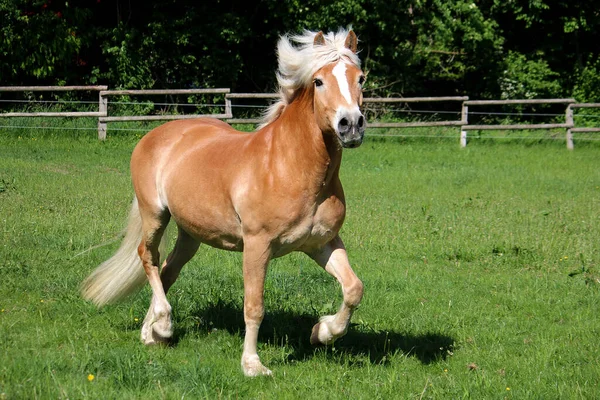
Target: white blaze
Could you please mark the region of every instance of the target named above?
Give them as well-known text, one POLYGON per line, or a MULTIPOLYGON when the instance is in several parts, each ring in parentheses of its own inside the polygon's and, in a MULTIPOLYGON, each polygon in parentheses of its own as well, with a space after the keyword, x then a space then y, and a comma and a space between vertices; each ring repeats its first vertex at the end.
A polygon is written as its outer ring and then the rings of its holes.
POLYGON ((340 91, 342 95, 350 105, 351 103, 351 98, 350 91, 346 74, 346 63, 340 60, 333 69, 332 72, 335 77, 336 77, 340 91))

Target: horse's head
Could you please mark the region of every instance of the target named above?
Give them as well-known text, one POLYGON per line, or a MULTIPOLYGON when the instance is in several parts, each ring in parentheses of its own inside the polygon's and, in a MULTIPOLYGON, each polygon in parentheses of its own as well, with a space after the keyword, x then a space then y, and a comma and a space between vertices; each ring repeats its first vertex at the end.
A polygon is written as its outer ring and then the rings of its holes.
MULTIPOLYGON (((355 148, 361 145, 366 127, 366 121, 360 110, 362 103, 362 87, 366 77, 359 66, 347 57, 341 57, 340 59, 324 66, 314 73, 312 83, 314 87, 314 112, 320 129, 325 133, 334 133, 343 147, 355 148)), ((354 54, 357 50, 357 37, 353 31, 349 31, 346 37, 344 46, 354 54)), ((327 46, 323 33, 319 32, 315 36, 313 46, 327 46)))
POLYGON ((280 97, 278 101, 272 104, 263 117, 263 127, 278 119, 288 105, 298 98, 299 93, 308 94, 312 97, 313 111, 319 128, 326 135, 335 135, 342 147, 358 147, 362 142, 366 125, 366 121, 360 110, 362 99, 362 88, 365 78, 360 66, 360 61, 357 55, 357 37, 353 31, 342 29, 335 33, 331 32, 325 35, 321 32, 306 31, 301 35, 289 36, 285 35, 280 38, 277 49, 279 65, 277 76, 280 97))

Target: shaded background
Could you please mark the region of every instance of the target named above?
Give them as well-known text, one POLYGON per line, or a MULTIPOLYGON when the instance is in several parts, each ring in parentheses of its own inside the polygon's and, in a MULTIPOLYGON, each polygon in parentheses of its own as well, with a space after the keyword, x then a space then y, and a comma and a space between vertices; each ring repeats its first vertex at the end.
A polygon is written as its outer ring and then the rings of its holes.
POLYGON ((280 34, 308 29, 326 31, 351 25, 359 35, 362 61, 369 77, 366 89, 369 96, 426 96, 467 95, 474 99, 574 97, 579 101, 598 101, 600 89, 599 67, 600 11, 591 1, 528 0, 502 1, 407 0, 279 1, 271 0, 217 1, 135 0, 41 1, 0 0, 0 85, 54 85, 107 84, 112 89, 227 87, 239 92, 272 91, 275 87, 274 70, 276 66, 275 44, 280 34))

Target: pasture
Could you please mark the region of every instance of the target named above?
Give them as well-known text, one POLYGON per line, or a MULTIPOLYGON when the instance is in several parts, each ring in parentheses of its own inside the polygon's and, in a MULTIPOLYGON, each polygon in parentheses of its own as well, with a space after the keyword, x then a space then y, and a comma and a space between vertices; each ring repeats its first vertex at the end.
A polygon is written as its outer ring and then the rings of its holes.
POLYGON ((337 282, 305 256, 294 254, 271 262, 265 293, 266 316, 259 337, 260 358, 275 376, 250 379, 243 376, 239 363, 243 334, 241 256, 202 246, 168 295, 174 311, 175 339, 170 347, 143 347, 138 334, 150 299, 149 287, 118 305, 99 310, 79 296, 78 286, 87 274, 116 250, 118 241, 82 254, 89 247, 114 239, 124 226, 133 194, 129 179, 129 156, 137 140, 135 133, 113 135, 101 143, 91 133, 67 134, 37 129, 21 130, 2 129, 0 141, 0 398, 262 398, 440 399, 453 398, 594 398, 600 391, 600 367, 598 306, 600 298, 600 150, 597 144, 578 144, 574 152, 565 151, 563 142, 474 141, 465 149, 459 149, 457 140, 368 138, 359 149, 345 150, 341 174, 349 209, 341 233, 355 271, 365 284, 365 295, 348 333, 332 347, 314 348, 309 344, 310 329, 320 315, 335 312, 342 298, 337 282))

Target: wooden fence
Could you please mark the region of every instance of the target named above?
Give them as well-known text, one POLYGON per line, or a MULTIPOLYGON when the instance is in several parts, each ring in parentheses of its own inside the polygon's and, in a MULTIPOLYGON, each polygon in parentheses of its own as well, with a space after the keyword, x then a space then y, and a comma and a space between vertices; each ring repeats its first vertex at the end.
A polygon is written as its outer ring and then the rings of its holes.
MULTIPOLYGON (((575 103, 575 99, 531 99, 527 100, 468 100, 463 103, 463 111, 466 118, 468 117, 468 106, 502 105, 541 104, 567 104, 565 112, 565 122, 552 124, 514 124, 492 125, 468 125, 468 119, 464 120, 464 124, 461 128, 461 135, 460 142, 462 147, 465 147, 467 143, 467 131, 472 130, 508 130, 541 129, 550 129, 563 128, 568 129, 573 128, 573 113, 569 105, 575 103)), ((572 135, 570 141, 567 133, 567 148, 573 149, 572 135)))
POLYGON ((573 133, 598 132, 600 132, 600 127, 576 127, 573 121, 573 109, 578 108, 600 108, 600 103, 573 103, 568 105, 567 110, 567 117, 571 122, 572 126, 568 127, 566 136, 567 146, 568 150, 573 150, 574 146, 573 139, 573 133))
MULTIPOLYGON (((234 107, 231 100, 238 99, 276 99, 280 96, 275 93, 230 93, 226 95, 226 104, 230 112, 234 107)), ((235 118, 231 117, 225 121, 231 124, 257 124, 261 122, 261 118, 235 118)))
POLYGON ((187 119, 209 117, 224 119, 232 118, 231 109, 227 109, 226 104, 222 104, 225 109, 225 113, 217 114, 171 114, 151 115, 139 116, 141 115, 123 116, 108 116, 108 97, 113 96, 125 96, 171 95, 186 94, 190 95, 197 94, 228 94, 231 90, 225 87, 220 89, 175 89, 153 90, 104 90, 100 92, 100 100, 99 109, 104 115, 99 117, 98 126, 98 138, 103 141, 106 137, 107 122, 140 121, 173 120, 178 119, 187 119))
MULTIPOLYGON (((107 123, 123 121, 144 121, 167 120, 210 117, 222 119, 229 123, 249 123, 254 124, 261 121, 256 118, 234 118, 232 101, 243 99, 275 99, 279 95, 272 93, 230 93, 230 89, 225 88, 211 89, 176 89, 154 90, 108 90, 108 86, 27 86, 23 87, 0 87, 0 92, 28 92, 85 91, 98 92, 98 111, 82 112, 14 112, 0 113, 0 117, 98 117, 98 138, 103 141, 106 137, 107 123), (224 112, 215 114, 172 114, 148 115, 108 116, 108 97, 115 96, 182 95, 224 95, 224 103, 216 105, 223 108, 224 112)), ((465 96, 450 97, 381 98, 364 98, 364 104, 393 104, 455 102, 460 105, 460 119, 436 121, 392 122, 370 121, 368 127, 373 129, 384 128, 400 128, 454 126, 460 126, 460 143, 463 148, 467 145, 468 131, 497 130, 566 129, 566 144, 568 149, 573 150, 573 133, 600 132, 600 127, 576 127, 573 117, 573 110, 579 108, 600 108, 600 103, 578 103, 573 99, 498 100, 470 100, 465 96), (469 124, 469 107, 496 105, 531 105, 534 104, 566 104, 564 122, 549 124, 523 124, 475 125, 469 124)))
MULTIPOLYGON (((99 92, 103 90, 107 90, 108 86, 23 86, 19 87, 0 87, 0 92, 36 92, 79 91, 94 91, 99 92)), ((106 115, 101 109, 101 98, 99 104, 99 108, 97 112, 20 112, 0 113, 0 117, 101 117, 106 115)))

